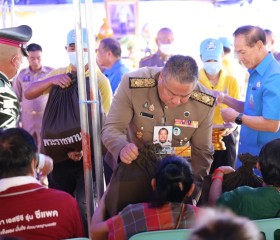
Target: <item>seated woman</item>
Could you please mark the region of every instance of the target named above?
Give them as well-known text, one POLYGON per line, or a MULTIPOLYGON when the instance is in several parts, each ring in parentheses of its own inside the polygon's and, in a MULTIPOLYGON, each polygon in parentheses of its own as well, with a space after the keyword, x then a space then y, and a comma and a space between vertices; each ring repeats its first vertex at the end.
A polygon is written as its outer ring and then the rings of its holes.
POLYGON ((251 220, 280 217, 280 160, 279 162, 280 154, 280 138, 271 141, 265 144, 260 151, 257 166, 263 177, 264 182, 262 187, 253 188, 248 186, 242 186, 228 192, 222 193, 222 184, 224 176, 234 171, 235 170, 228 166, 219 167, 215 174, 212 177, 212 183, 209 195, 209 203, 214 204, 231 209, 234 212, 238 215, 244 216, 250 218, 251 220))
POLYGON ((185 197, 190 196, 194 189, 194 177, 189 163, 183 158, 174 155, 163 158, 158 165, 155 177, 152 179, 151 184, 154 191, 153 200, 149 203, 141 203, 128 205, 117 215, 105 221, 104 222, 105 212, 105 207, 104 200, 106 193, 103 196, 99 203, 98 207, 93 215, 90 229, 91 231, 91 237, 96 240, 111 239, 118 239, 116 240, 128 239, 133 235, 140 232, 159 230, 175 229, 180 228, 190 228, 194 225, 194 220, 199 210, 197 207, 184 203, 185 197))

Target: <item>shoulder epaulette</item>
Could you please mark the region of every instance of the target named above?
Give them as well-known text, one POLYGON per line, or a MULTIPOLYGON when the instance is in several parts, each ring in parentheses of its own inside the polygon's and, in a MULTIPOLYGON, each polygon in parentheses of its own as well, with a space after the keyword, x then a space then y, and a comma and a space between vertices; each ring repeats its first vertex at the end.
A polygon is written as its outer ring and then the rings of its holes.
POLYGON ((129 80, 129 88, 151 88, 156 86, 157 85, 157 81, 153 78, 144 78, 130 77, 129 80))
POLYGON ((213 107, 215 103, 216 98, 213 96, 196 90, 191 93, 191 97, 190 98, 194 100, 198 101, 208 106, 213 107))

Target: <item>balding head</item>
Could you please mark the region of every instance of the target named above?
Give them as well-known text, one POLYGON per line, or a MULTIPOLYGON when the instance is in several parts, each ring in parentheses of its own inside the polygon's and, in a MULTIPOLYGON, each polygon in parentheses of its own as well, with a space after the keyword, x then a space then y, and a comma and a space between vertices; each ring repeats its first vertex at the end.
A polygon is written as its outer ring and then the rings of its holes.
POLYGON ((13 78, 17 73, 18 69, 19 69, 23 59, 23 54, 20 48, 0 43, 0 71, 4 73, 8 78, 9 79, 13 78))

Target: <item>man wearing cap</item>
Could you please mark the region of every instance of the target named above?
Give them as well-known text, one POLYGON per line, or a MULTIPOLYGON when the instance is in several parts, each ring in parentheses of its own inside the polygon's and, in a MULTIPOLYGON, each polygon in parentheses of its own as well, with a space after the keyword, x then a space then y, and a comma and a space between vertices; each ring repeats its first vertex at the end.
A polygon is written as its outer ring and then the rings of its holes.
POLYGON ((18 98, 21 105, 21 126, 30 133, 33 137, 37 145, 39 150, 41 150, 41 136, 42 120, 44 111, 48 98, 48 93, 31 100, 26 99, 23 94, 26 88, 30 83, 35 82, 41 79, 53 70, 53 68, 47 66, 43 66, 41 62, 42 58, 42 47, 38 44, 32 43, 27 46, 27 50, 29 55, 27 59, 29 63, 29 67, 21 70, 17 77, 13 82, 13 88, 18 98))
MULTIPOLYGON (((65 155, 54 158, 54 168, 52 173, 48 176, 50 187, 65 191, 71 194, 77 198, 80 207, 85 228, 87 234, 87 221, 85 199, 85 192, 82 155, 83 156, 82 151, 73 150, 67 152, 65 155)), ((64 89, 71 89, 72 79, 75 80, 77 73, 77 64, 78 64, 76 56, 76 37, 75 30, 71 30, 67 36, 67 42, 66 49, 70 62, 69 66, 52 71, 50 74, 40 81, 34 82, 29 85, 25 91, 25 97, 28 99, 32 99, 49 92, 54 85, 64 89)), ((98 102, 101 102, 101 107, 100 112, 108 113, 112 99, 112 92, 109 80, 104 76, 97 67, 97 75, 98 87, 101 98, 98 102)), ((84 53, 83 53, 86 77, 89 77, 87 46, 88 46, 86 29, 82 29, 83 49, 84 53)), ((66 109, 72 112, 78 108, 78 98, 74 106, 65 104, 66 109)), ((51 152, 51 147, 44 140, 44 135, 43 138, 43 145, 42 147, 45 151, 47 147, 51 152)), ((69 137, 59 132, 57 136, 60 134, 63 135, 63 140, 69 137)), ((56 119, 57 125, 61 126, 61 123, 56 119)), ((48 102, 50 102, 52 96, 50 95, 48 102)), ((67 143, 64 148, 68 150, 67 143)), ((45 116, 42 123, 44 128, 44 124, 45 116)))
MULTIPOLYGON (((279 86, 280 76, 280 65, 274 57, 272 53, 267 51, 266 44, 266 38, 264 30, 258 26, 246 25, 236 29, 234 33, 234 45, 235 51, 238 55, 240 61, 247 67, 250 74, 245 101, 239 101, 223 93, 216 94, 219 92, 212 93, 218 96, 218 102, 222 102, 230 107, 221 110, 222 117, 225 122, 234 122, 241 126, 238 154, 249 153, 257 156, 261 149, 267 142, 280 137, 280 113, 279 109, 280 101, 280 90, 279 86)), ((241 162, 237 161, 236 169, 240 166, 241 162)))
POLYGON ((163 67, 166 62, 171 55, 174 54, 174 36, 173 31, 169 28, 162 28, 158 31, 157 35, 156 42, 158 49, 156 53, 146 57, 140 60, 139 65, 140 69, 142 67, 148 66, 152 67, 156 66, 159 67, 163 67))
MULTIPOLYGON (((227 93, 230 96, 236 99, 240 99, 240 95, 239 86, 237 80, 226 71, 223 67, 222 61, 223 51, 223 46, 221 42, 216 39, 210 38, 202 41, 200 47, 200 55, 203 63, 203 67, 199 73, 199 80, 203 85, 209 89, 227 93)), ((215 106, 214 116, 213 121, 214 127, 220 126, 221 131, 223 131, 223 141, 225 144, 226 149, 224 150, 220 148, 216 149, 213 156, 214 160, 211 167, 210 173, 220 166, 229 166, 234 167, 236 158, 237 150, 237 141, 238 133, 237 124, 233 123, 231 127, 223 127, 224 122, 221 115, 220 110, 227 107, 225 104, 220 104, 215 106)))
POLYGON ((29 41, 32 36, 32 30, 29 26, 21 25, 21 26, 9 28, 0 29, 0 129, 11 128, 16 126, 19 118, 19 114, 20 110, 19 103, 16 94, 15 94, 9 81, 16 75, 20 67, 24 57, 29 56, 25 48, 25 44, 29 41))

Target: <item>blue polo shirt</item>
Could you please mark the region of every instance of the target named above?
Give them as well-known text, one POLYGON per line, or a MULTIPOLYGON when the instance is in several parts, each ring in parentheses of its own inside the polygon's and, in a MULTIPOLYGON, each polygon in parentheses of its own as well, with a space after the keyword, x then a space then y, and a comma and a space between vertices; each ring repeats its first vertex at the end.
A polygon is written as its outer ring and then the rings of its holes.
MULTIPOLYGON (((269 53, 254 70, 249 70, 250 75, 249 79, 244 108, 244 114, 251 116, 262 116, 267 119, 276 120, 280 120, 280 65, 275 59, 271 53, 269 53)), ((272 140, 280 137, 280 131, 275 133, 271 132, 260 131, 254 130, 244 125, 241 126, 239 149, 239 154, 248 152, 253 155, 258 155, 263 145, 272 140)), ((236 168, 240 165, 240 162, 238 161, 236 168)))
POLYGON ((105 69, 104 71, 104 75, 109 78, 110 83, 113 93, 114 94, 121 80, 123 75, 128 72, 129 72, 129 69, 123 64, 121 60, 117 60, 114 64, 110 69, 105 69))

